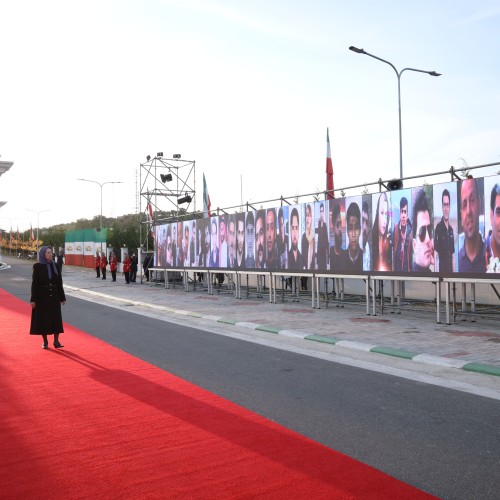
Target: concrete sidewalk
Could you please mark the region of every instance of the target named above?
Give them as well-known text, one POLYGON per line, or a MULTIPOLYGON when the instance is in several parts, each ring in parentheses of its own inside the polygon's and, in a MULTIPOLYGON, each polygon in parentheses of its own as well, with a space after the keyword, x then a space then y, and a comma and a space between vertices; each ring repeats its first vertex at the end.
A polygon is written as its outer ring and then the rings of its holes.
POLYGON ((297 302, 288 297, 284 302, 270 304, 267 294, 258 299, 254 293, 249 299, 236 299, 224 285, 219 294, 209 295, 205 289, 199 288, 185 292, 181 285, 166 290, 162 284, 150 286, 148 282, 125 284, 124 277, 119 275, 116 281, 97 279, 93 270, 65 266, 63 273, 65 288, 69 294, 122 301, 151 308, 172 315, 192 316, 220 323, 231 324, 251 329, 312 341, 334 344, 345 348, 399 357, 418 362, 500 376, 500 328, 497 320, 476 317, 476 321, 460 321, 451 325, 437 324, 434 310, 405 309, 399 314, 392 314, 388 311, 379 316, 367 316, 364 304, 347 304, 343 307, 337 307, 331 302, 327 308, 312 309, 310 297, 297 302))

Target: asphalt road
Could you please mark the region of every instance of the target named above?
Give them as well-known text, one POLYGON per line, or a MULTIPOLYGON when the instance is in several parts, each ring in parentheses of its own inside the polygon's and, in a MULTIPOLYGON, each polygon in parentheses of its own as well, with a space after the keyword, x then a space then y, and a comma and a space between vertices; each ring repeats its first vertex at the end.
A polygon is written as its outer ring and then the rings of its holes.
MULTIPOLYGON (((71 297, 63 310, 65 321, 121 349, 315 440, 375 467, 397 478, 442 498, 497 499, 500 489, 500 402, 495 400, 340 364, 240 340, 201 329, 155 319, 71 297)), ((24 265, 0 272, 0 287, 24 300, 29 301, 29 267, 24 265)))

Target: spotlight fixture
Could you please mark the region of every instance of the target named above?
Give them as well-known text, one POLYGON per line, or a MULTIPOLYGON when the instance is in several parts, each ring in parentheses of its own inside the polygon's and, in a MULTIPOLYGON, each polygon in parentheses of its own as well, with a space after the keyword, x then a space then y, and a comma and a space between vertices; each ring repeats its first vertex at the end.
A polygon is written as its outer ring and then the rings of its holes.
POLYGON ((190 195, 186 194, 184 197, 178 198, 178 204, 189 203, 192 201, 192 197, 190 195))
POLYGON ((394 191, 399 190, 403 188, 403 183, 401 179, 392 179, 387 183, 387 187, 389 191, 394 191))
POLYGON ((181 154, 174 154, 173 157, 175 159, 179 159, 181 158, 181 154))
POLYGON ((157 155, 157 157, 163 157, 163 152, 158 152, 157 155))
POLYGON ((151 157, 150 155, 147 155, 146 159, 147 157, 147 161, 150 161, 151 157))
POLYGON ((160 174, 161 181, 164 183, 172 181, 172 174, 168 173, 170 174, 160 174))

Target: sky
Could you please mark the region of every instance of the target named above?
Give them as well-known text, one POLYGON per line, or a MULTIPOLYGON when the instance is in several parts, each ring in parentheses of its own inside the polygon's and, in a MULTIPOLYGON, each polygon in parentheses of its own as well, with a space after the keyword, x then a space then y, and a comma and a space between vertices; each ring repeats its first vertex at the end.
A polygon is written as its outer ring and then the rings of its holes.
MULTIPOLYGON (((101 188, 95 183, 77 181, 80 177, 98 182, 122 182, 102 186, 103 216, 114 217, 146 209, 139 185, 146 156, 179 154, 196 164, 196 209, 203 209, 202 177, 204 173, 213 209, 234 206, 318 192, 325 189, 326 131, 329 127, 335 187, 344 188, 400 177, 397 74, 387 63, 347 50, 351 44, 392 63, 399 71, 406 67, 440 72, 440 78, 406 70, 401 77, 403 177, 423 175, 416 183, 450 180, 449 174, 438 179, 430 174, 456 168, 500 162, 500 1, 441 0, 410 2, 391 0, 346 2, 314 0, 107 0, 76 2, 53 0, 0 0, 0 160, 15 162, 10 171, 0 177, 0 221, 1 229, 43 227, 99 216, 101 188)), ((500 170, 500 165, 477 171, 488 176, 500 170)), ((360 194, 362 188, 345 189, 347 195, 360 194)), ((168 208, 160 199, 158 208, 168 208)))

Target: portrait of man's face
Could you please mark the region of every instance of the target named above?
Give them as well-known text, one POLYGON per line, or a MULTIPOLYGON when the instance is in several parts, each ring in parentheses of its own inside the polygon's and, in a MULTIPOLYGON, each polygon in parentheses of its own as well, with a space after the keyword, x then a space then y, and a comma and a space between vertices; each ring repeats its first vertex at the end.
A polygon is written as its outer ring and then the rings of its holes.
MULTIPOLYGON (((242 220, 238 220, 237 225, 237 251, 240 256, 241 257, 243 253, 244 245, 245 232, 244 229, 244 223, 242 220)), ((252 226, 252 230, 253 232, 253 228, 252 226)))
POLYGON ((407 204, 400 208, 400 219, 401 225, 402 227, 406 227, 408 218, 408 206, 407 204))
POLYGON ((172 263, 172 250, 171 237, 169 233, 167 236, 167 263, 171 265, 172 263))
POLYGON ((279 227, 281 239, 284 241, 285 233, 284 221, 284 217, 282 215, 279 219, 279 227))
POLYGON ((212 221, 211 228, 211 238, 212 250, 213 248, 214 252, 217 247, 217 226, 215 221, 212 221))
POLYGON ((235 223, 232 219, 229 224, 229 247, 230 255, 233 259, 235 254, 234 254, 236 239, 235 223))
POLYGON ((449 219, 450 209, 450 197, 446 195, 442 197, 442 204, 443 218, 447 223, 449 219))
POLYGON ((413 241, 414 255, 415 263, 424 268, 429 268, 432 261, 433 243, 432 237, 433 233, 429 211, 417 212, 417 220, 415 221, 416 227, 416 235, 413 241))
POLYGON ((342 245, 342 223, 340 211, 335 218, 334 221, 334 238, 335 246, 339 249, 342 245))
POLYGON ((474 179, 467 179, 462 182, 461 191, 461 217, 462 225, 466 239, 474 239, 479 232, 480 198, 479 200, 479 195, 476 191, 476 185, 474 179))
POLYGON ((500 248, 500 195, 497 195, 495 205, 493 211, 490 211, 490 215, 492 232, 492 237, 497 247, 500 248))
POLYGON ((226 237, 226 230, 225 221, 223 220, 221 220, 219 225, 220 239, 222 244, 225 241, 226 237))
POLYGON ((177 235, 178 241, 177 239, 178 247, 181 248, 182 244, 182 223, 178 223, 178 230, 177 235))
POLYGON ((349 248, 353 256, 358 251, 359 247, 359 238, 361 230, 360 222, 357 216, 350 215, 347 222, 347 229, 349 241, 349 248))
POLYGON ((292 217, 291 222, 291 236, 292 248, 294 252, 298 249, 299 227, 299 221, 298 216, 294 214, 292 217))
POLYGON ((205 227, 205 252, 209 253, 210 249, 211 240, 210 235, 210 229, 208 225, 208 223, 205 227))
POLYGON ((363 245, 366 245, 368 239, 370 223, 369 222, 369 213, 363 210, 362 215, 362 221, 363 241, 363 245))
POLYGON ((249 221, 247 219, 246 232, 246 254, 247 258, 252 258, 254 255, 254 240, 255 242, 254 227, 253 220, 249 221))
POLYGON ((272 254, 274 250, 276 239, 276 229, 275 212, 271 210, 267 212, 266 221, 266 240, 268 256, 272 254))
POLYGON ((264 258, 264 244, 265 236, 264 225, 264 221, 262 217, 257 217, 256 222, 255 228, 256 238, 256 256, 258 260, 259 264, 263 264, 264 258))
POLYGON ((186 253, 187 253, 189 246, 189 231, 188 227, 186 227, 185 232, 184 248, 186 253))

